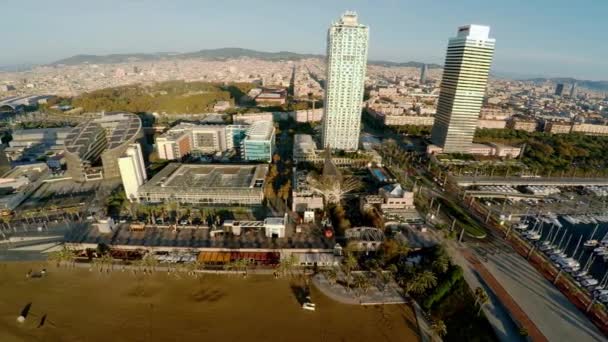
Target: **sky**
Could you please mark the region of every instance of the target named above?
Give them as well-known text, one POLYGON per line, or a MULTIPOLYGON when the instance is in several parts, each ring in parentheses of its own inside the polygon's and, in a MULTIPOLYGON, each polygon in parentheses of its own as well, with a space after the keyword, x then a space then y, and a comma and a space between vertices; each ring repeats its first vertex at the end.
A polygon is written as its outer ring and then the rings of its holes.
POLYGON ((370 26, 369 58, 374 60, 413 61, 443 64, 448 39, 456 34, 457 27, 466 24, 482 24, 491 26, 491 36, 497 40, 493 68, 494 72, 532 76, 571 77, 594 80, 608 80, 608 45, 606 41, 608 30, 608 1, 604 0, 380 0, 172 0, 110 0, 98 1, 76 0, 0 0, 0 38, 4 45, 0 50, 0 65, 48 63, 77 54, 102 54, 171 51, 188 52, 211 48, 238 47, 267 51, 287 51, 324 54, 327 28, 346 10, 357 11, 360 22, 370 26))

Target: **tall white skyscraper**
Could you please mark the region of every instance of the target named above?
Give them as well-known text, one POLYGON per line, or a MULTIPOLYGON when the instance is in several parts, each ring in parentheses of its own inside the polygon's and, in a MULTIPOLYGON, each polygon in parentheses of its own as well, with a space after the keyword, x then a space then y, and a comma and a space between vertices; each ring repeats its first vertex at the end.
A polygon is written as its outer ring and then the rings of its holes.
POLYGON ((435 120, 432 130, 431 141, 436 145, 440 147, 447 153, 468 153, 472 145, 473 138, 484 96, 495 45, 495 39, 489 37, 490 28, 486 26, 474 25, 468 25, 459 28, 456 37, 450 39, 448 45, 435 120))
POLYGON ((139 186, 143 185, 147 177, 145 167, 141 146, 138 142, 130 145, 122 156, 118 158, 118 164, 123 185, 128 200, 132 202, 137 200, 137 194, 139 186))
POLYGON ((367 26, 358 23, 357 14, 353 12, 346 12, 340 19, 329 28, 327 40, 327 58, 324 112, 322 138, 323 146, 335 149, 354 151, 358 148, 359 135, 361 124, 361 115, 366 69, 369 31, 367 26))

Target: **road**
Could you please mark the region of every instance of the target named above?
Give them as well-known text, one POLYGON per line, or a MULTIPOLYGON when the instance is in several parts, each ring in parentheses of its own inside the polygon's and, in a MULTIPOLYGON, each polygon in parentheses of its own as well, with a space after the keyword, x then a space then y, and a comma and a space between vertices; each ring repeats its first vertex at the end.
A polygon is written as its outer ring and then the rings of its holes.
MULTIPOLYGON (((532 322, 549 341, 607 341, 594 324, 581 312, 555 287, 549 282, 531 265, 508 245, 500 236, 488 228, 488 237, 482 241, 469 241, 463 246, 464 250, 472 253, 483 261, 483 266, 525 313, 532 322)), ((490 296, 492 305, 485 311, 497 334, 504 341, 511 341, 519 337, 518 331, 514 330, 513 321, 509 322, 506 318, 510 316, 504 308, 501 312, 498 298, 490 296)), ((487 284, 481 281, 465 259, 461 249, 452 249, 452 255, 455 261, 465 268, 465 279, 470 286, 474 288, 482 284, 489 289, 487 284)), ((425 192, 431 195, 449 198, 459 205, 462 201, 455 193, 442 191, 439 185, 426 183, 430 186, 425 192)), ((426 171, 416 168, 417 174, 425 179, 426 171)), ((466 212, 470 213, 466 208, 461 206, 466 212)), ((490 293, 495 291, 486 291, 490 293)))
POLYGON ((541 177, 537 178, 515 177, 494 177, 480 176, 476 177, 468 176, 461 176, 459 177, 454 177, 454 181, 460 186, 487 185, 508 185, 512 186, 531 185, 558 186, 580 186, 593 185, 604 186, 608 185, 608 178, 586 178, 578 177, 574 178, 570 177, 541 177))
POLYGON ((508 246, 499 242, 500 238, 494 237, 493 246, 481 244, 472 250, 485 261, 484 265, 487 269, 502 285, 546 337, 551 341, 608 341, 581 311, 577 309, 563 294, 540 274, 522 257, 518 254, 513 252, 505 253, 504 251, 508 246))
POLYGON ((459 265, 463 270, 463 276, 468 285, 473 289, 480 287, 484 289, 488 295, 489 301, 482 309, 487 319, 493 327, 496 334, 500 341, 505 342, 517 342, 524 341, 523 337, 519 334, 519 329, 503 306, 501 302, 488 285, 484 283, 476 272, 471 266, 458 249, 461 248, 453 241, 449 241, 446 245, 446 249, 455 264, 459 265))

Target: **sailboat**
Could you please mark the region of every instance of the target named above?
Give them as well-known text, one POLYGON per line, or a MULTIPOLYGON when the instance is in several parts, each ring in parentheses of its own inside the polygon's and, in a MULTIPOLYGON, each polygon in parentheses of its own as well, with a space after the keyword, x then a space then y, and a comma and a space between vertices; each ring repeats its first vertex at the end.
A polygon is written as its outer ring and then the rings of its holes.
POLYGON ((593 238, 599 226, 597 223, 590 237, 586 242, 585 240, 584 247, 588 248, 597 246, 599 243, 599 241, 593 238))

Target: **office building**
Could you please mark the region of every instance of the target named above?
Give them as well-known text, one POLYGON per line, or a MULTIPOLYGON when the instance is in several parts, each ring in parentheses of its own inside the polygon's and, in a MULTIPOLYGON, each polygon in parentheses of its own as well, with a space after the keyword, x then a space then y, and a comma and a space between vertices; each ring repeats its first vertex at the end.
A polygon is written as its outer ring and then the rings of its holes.
POLYGON ((139 187, 138 192, 139 200, 145 203, 160 203, 168 201, 175 201, 180 203, 214 205, 261 205, 264 197, 263 192, 263 184, 269 167, 264 164, 251 165, 217 164, 187 164, 171 163, 154 176, 150 181, 139 187))
POLYGON ((325 109, 322 133, 323 146, 343 150, 357 150, 361 123, 361 115, 366 69, 369 31, 367 26, 358 23, 357 16, 355 12, 346 12, 337 23, 332 24, 328 31, 327 44, 327 58, 325 98, 325 109))
POLYGON ((570 96, 571 98, 575 98, 577 95, 577 84, 575 81, 572 85, 570 92, 570 96))
POLYGON ((190 131, 185 130, 174 127, 161 136, 156 138, 155 143, 159 159, 170 160, 178 160, 190 154, 192 150, 192 140, 190 131))
POLYGON ((272 121, 260 121, 253 124, 247 129, 246 136, 242 143, 242 156, 244 160, 251 161, 258 161, 271 162, 275 147, 275 129, 272 121))
POLYGON ((423 64, 421 68, 420 81, 419 83, 421 84, 425 84, 426 82, 426 76, 428 71, 428 67, 427 64, 423 64))
POLYGON ((67 174, 77 181, 81 181, 117 178, 121 176, 118 165, 118 158, 125 152, 129 145, 143 138, 143 131, 141 121, 137 115, 131 113, 115 112, 113 113, 102 113, 99 117, 85 121, 71 130, 65 139, 65 157, 67 165, 67 174))
POLYGON ((137 200, 137 191, 139 186, 143 185, 147 177, 145 167, 141 145, 138 143, 130 144, 122 156, 118 159, 118 163, 121 177, 126 196, 127 199, 132 202, 137 200))
POLYGON ((486 26, 474 25, 459 27, 456 37, 449 39, 436 115, 431 136, 432 143, 447 153, 468 153, 471 147, 476 126, 482 104, 495 45, 495 39, 489 37, 490 28, 486 26))
POLYGON ((555 91, 555 95, 557 96, 561 96, 563 95, 564 85, 563 83, 558 83, 556 86, 555 91))
POLYGON ((235 150, 240 153, 241 144, 244 139, 249 126, 245 125, 199 125, 183 123, 172 128, 161 136, 156 139, 156 146, 158 153, 160 159, 171 160, 178 160, 191 153, 208 154, 230 150, 235 150))

